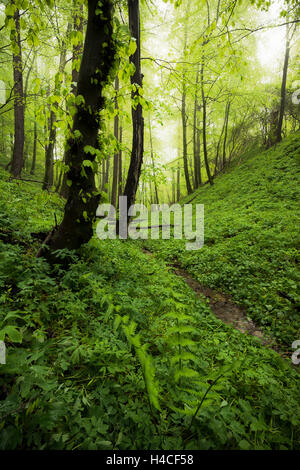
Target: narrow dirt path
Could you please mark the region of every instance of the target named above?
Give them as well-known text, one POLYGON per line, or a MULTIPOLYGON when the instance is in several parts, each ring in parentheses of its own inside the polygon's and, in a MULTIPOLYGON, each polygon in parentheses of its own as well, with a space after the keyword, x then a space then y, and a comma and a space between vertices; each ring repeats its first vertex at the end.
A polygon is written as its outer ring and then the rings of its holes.
MULTIPOLYGON (((284 357, 288 357, 286 354, 281 352, 278 346, 274 345, 272 341, 264 337, 263 333, 252 320, 247 317, 246 310, 242 307, 236 304, 232 298, 229 295, 221 293, 208 287, 203 286, 197 281, 187 272, 183 269, 177 260, 170 264, 167 264, 177 276, 182 277, 193 291, 203 300, 207 300, 212 313, 226 324, 232 325, 235 328, 245 334, 249 334, 258 338, 263 345, 272 349, 284 357)), ((151 256, 155 254, 145 248, 143 248, 143 252, 151 256)))

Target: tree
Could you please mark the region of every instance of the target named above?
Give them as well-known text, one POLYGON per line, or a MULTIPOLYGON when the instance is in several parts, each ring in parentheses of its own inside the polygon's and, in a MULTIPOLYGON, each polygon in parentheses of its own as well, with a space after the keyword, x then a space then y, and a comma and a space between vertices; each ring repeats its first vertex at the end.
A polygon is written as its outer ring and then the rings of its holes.
MULTIPOLYGON (((78 0, 73 0, 73 11, 74 13, 73 30, 76 34, 75 40, 73 45, 72 58, 72 82, 71 89, 72 93, 76 98, 77 94, 77 86, 79 75, 80 63, 83 51, 83 40, 82 42, 84 17, 83 10, 83 3, 79 4, 78 0)), ((67 198, 69 188, 67 184, 67 177, 65 172, 63 175, 61 187, 59 193, 62 197, 67 198)), ((65 165, 67 165, 66 158, 66 153, 63 159, 65 165)), ((61 180, 61 174, 60 177, 61 180)))
MULTIPOLYGON (((182 77, 182 91, 181 114, 182 123, 183 143, 183 155, 184 171, 186 183, 186 187, 189 195, 192 191, 192 187, 190 182, 188 165, 187 142, 187 124, 186 101, 187 88, 186 81, 186 72, 187 71, 183 70, 182 77)), ((184 37, 183 56, 185 60, 187 53, 188 26, 188 19, 190 8, 190 3, 188 2, 186 13, 185 26, 184 37)))
MULTIPOLYGON (((113 176, 111 194, 111 203, 114 207, 116 206, 118 187, 118 174, 119 158, 119 154, 117 146, 114 153, 113 164, 113 176)), ((116 140, 116 145, 119 140, 119 128, 118 101, 119 83, 119 79, 116 75, 115 84, 115 93, 116 91, 115 100, 115 108, 116 114, 114 118, 114 136, 116 140)))
POLYGON ((70 188, 62 222, 57 229, 53 229, 49 234, 37 255, 44 256, 52 263, 57 261, 56 249, 78 249, 82 244, 87 243, 93 234, 93 225, 99 201, 99 194, 95 189, 94 164, 96 155, 99 150, 98 132, 100 127, 100 111, 104 108, 105 102, 103 91, 104 87, 110 79, 110 75, 115 64, 116 44, 113 33, 113 10, 114 4, 112 0, 88 0, 88 19, 83 54, 79 73, 77 93, 80 98, 77 102, 76 111, 73 122, 72 132, 67 143, 67 159, 69 166, 67 177, 70 188))
MULTIPOLYGON (((13 66, 14 88, 15 93, 14 106, 14 143, 11 167, 11 173, 13 177, 20 178, 23 166, 24 138, 24 103, 23 80, 22 48, 21 42, 20 23, 20 13, 19 9, 15 9, 14 15, 15 31, 14 37, 12 42, 13 50, 13 66)), ((12 5, 14 5, 15 1, 11 1, 12 5)))
MULTIPOLYGON (((50 115, 48 122, 49 139, 45 154, 45 171, 43 185, 43 190, 49 190, 53 184, 53 176, 54 154, 54 150, 56 142, 57 133, 56 128, 57 114, 57 110, 58 106, 56 101, 51 105, 50 103, 49 110, 50 115)), ((63 76, 66 63, 67 45, 67 38, 70 32, 71 26, 68 22, 67 30, 65 36, 61 42, 61 48, 59 64, 58 72, 55 77, 54 97, 55 96, 59 95, 59 90, 61 86, 61 82, 63 81, 63 76)))
POLYGON ((130 62, 134 65, 135 71, 131 78, 132 90, 131 94, 132 104, 132 120, 133 130, 132 143, 131 158, 124 192, 124 196, 127 196, 127 208, 134 204, 140 176, 143 159, 144 145, 144 125, 143 110, 139 98, 142 87, 142 81, 140 47, 141 43, 140 34, 140 23, 139 0, 128 0, 129 27, 131 36, 136 42, 136 49, 130 58, 130 62))
POLYGON ((277 129, 276 130, 276 144, 282 140, 282 126, 284 114, 286 97, 286 87, 288 68, 290 52, 290 38, 289 36, 290 32, 290 28, 288 24, 286 26, 286 34, 285 55, 282 75, 281 92, 281 97, 279 113, 277 129))

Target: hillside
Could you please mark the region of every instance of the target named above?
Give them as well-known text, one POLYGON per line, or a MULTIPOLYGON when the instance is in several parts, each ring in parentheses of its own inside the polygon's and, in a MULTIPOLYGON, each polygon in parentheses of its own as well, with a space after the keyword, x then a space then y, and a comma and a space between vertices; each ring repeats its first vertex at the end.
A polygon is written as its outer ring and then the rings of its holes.
POLYGON ((262 346, 258 339, 226 325, 212 314, 205 300, 197 297, 189 286, 165 264, 175 257, 201 283, 230 293, 235 300, 246 306, 249 315, 282 344, 297 340, 297 284, 298 280, 296 251, 299 190, 296 175, 299 158, 299 138, 295 135, 274 150, 251 156, 216 179, 214 188, 201 187, 194 202, 206 203, 206 235, 204 248, 198 252, 185 252, 181 241, 142 242, 157 253, 153 256, 143 253, 138 242, 130 241, 100 241, 95 237, 73 257, 74 262, 67 270, 59 266, 52 268, 35 254, 40 244, 39 233, 53 226, 55 213, 60 220, 62 203, 57 195, 41 191, 37 184, 9 181, 7 172, 1 171, 0 234, 0 339, 6 340, 7 364, 1 365, 0 440, 1 449, 252 449, 299 449, 298 372, 292 367, 290 359, 283 359, 272 349, 262 346), (254 184, 258 191, 250 192, 254 184))
POLYGON ((300 212, 300 187, 299 183, 300 165, 300 137, 299 133, 287 139, 275 148, 262 152, 253 151, 235 161, 225 173, 217 177, 213 187, 206 185, 190 196, 182 200, 182 203, 204 204, 205 212, 205 246, 199 251, 186 251, 183 241, 148 241, 145 245, 166 260, 176 259, 200 284, 231 295, 236 302, 246 308, 248 316, 279 344, 285 349, 290 350, 292 342, 300 337, 299 326, 299 310, 300 306, 299 287, 299 256, 300 236, 299 232, 300 212))

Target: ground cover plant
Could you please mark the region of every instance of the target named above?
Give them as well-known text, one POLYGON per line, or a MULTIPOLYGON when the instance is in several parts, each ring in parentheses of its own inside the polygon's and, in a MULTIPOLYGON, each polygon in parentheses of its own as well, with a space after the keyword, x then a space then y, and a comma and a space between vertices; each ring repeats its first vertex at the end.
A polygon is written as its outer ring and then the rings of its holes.
POLYGON ((166 450, 175 451, 300 450, 299 373, 300 363, 299 186, 300 140, 299 32, 300 8, 298 0, 2 0, 0 10, 0 450, 29 450, 108 451, 115 456, 120 451, 166 450), (200 204, 204 211, 204 244, 196 215, 190 215, 200 204), (152 216, 155 210, 159 216, 153 225, 152 216), (197 229, 195 240, 188 237, 197 229))

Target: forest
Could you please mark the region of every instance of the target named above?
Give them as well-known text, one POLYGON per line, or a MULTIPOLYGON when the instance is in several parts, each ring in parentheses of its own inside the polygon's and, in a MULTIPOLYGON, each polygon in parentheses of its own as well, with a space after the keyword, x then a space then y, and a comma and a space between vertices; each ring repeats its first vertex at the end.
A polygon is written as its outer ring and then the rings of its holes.
POLYGON ((122 452, 127 451, 232 451, 294 451, 300 449, 299 367, 300 361, 300 254, 300 6, 298 0, 1 0, 0 11, 0 450, 57 450, 122 452))

